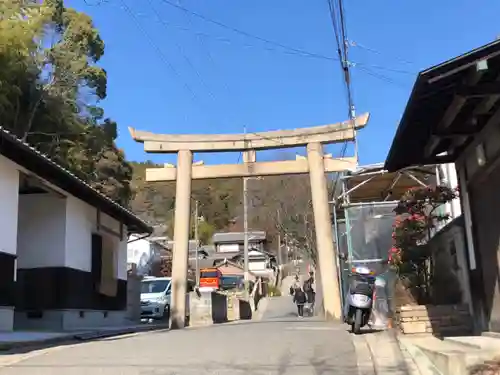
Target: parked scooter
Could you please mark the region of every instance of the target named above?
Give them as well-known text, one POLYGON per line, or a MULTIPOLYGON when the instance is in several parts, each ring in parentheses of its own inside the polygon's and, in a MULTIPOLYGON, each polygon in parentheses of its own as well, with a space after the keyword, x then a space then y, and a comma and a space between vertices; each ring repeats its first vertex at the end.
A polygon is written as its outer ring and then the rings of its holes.
POLYGON ((375 279, 374 272, 365 266, 357 266, 352 268, 349 278, 349 285, 344 312, 344 321, 350 325, 354 334, 359 334, 361 328, 367 324, 370 318, 372 310, 375 287, 375 279))

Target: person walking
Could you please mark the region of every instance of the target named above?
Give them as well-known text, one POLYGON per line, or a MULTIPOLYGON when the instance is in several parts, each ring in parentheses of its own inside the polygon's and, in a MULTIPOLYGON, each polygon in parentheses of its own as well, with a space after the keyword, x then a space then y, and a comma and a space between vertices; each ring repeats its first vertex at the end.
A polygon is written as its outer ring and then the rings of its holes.
POLYGON ((309 272, 309 278, 304 282, 303 289, 305 293, 307 298, 308 308, 309 314, 313 315, 315 303, 315 297, 316 293, 313 286, 314 284, 314 274, 311 270, 311 272, 309 272))
POLYGON ((296 275, 293 283, 290 287, 290 295, 293 295, 296 289, 300 288, 300 280, 298 275, 296 275))
POLYGON ((298 287, 295 291, 294 293, 293 302, 296 303, 299 317, 303 317, 304 310, 304 306, 306 302, 307 298, 305 293, 304 292, 301 287, 298 287))

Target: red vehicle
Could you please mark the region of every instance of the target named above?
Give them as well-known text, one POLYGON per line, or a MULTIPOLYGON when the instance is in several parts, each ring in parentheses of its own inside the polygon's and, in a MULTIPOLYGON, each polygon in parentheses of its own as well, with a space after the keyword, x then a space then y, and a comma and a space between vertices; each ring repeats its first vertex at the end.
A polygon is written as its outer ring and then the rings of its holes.
POLYGON ((221 277, 222 275, 220 271, 216 268, 205 268, 200 270, 200 287, 211 288, 215 289, 216 290, 220 289, 221 285, 221 277))

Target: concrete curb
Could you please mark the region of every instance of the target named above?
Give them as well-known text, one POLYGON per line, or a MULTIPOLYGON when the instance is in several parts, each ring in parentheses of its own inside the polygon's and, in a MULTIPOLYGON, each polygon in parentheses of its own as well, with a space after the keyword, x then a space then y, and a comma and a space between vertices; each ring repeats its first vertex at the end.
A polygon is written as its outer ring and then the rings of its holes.
POLYGON ((358 371, 358 375, 376 375, 374 364, 374 359, 372 358, 371 351, 368 344, 363 336, 357 336, 353 335, 353 344, 355 349, 358 371))
POLYGON ((436 375, 441 374, 430 361, 427 356, 423 353, 415 346, 407 342, 399 335, 396 336, 400 348, 402 352, 408 371, 409 375, 436 375))
POLYGON ((149 325, 134 327, 118 328, 114 329, 98 330, 64 334, 60 336, 43 339, 24 341, 10 342, 0 343, 0 351, 6 351, 32 347, 43 347, 77 341, 87 341, 104 338, 119 336, 130 334, 169 329, 168 324, 162 324, 160 325, 149 325))
POLYGON ((389 374, 396 375, 409 375, 406 361, 399 345, 396 334, 391 330, 386 330, 377 332, 366 332, 359 335, 352 335, 353 344, 356 350, 358 373, 361 375, 389 374))

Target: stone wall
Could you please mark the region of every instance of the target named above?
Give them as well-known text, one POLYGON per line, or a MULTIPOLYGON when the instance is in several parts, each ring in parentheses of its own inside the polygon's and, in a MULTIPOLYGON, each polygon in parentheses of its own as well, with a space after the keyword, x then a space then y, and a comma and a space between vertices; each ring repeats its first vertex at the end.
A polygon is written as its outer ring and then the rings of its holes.
POLYGON ((413 334, 430 333, 439 336, 468 335, 472 333, 472 319, 467 305, 405 305, 397 309, 396 314, 396 324, 403 334, 413 334))
POLYGON ((127 280, 127 305, 126 320, 137 323, 140 322, 141 310, 140 304, 141 284, 141 277, 134 274, 129 274, 127 280))
POLYGON ((228 303, 226 295, 215 292, 191 292, 189 295, 190 323, 191 326, 197 326, 210 325, 216 323, 222 323, 228 321, 228 303))
POLYGON ((240 307, 239 300, 238 296, 234 294, 230 294, 227 298, 227 317, 228 321, 233 321, 240 320, 240 307))

